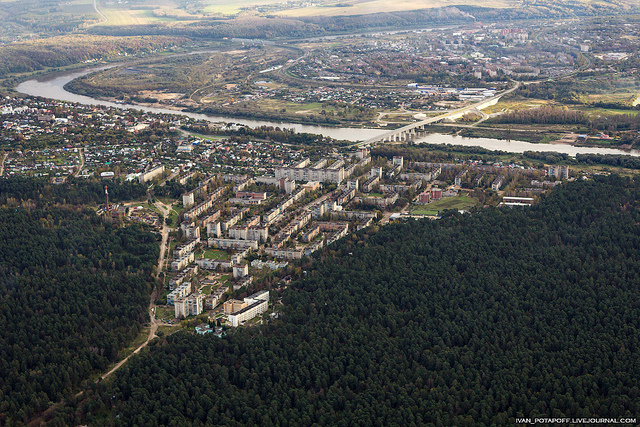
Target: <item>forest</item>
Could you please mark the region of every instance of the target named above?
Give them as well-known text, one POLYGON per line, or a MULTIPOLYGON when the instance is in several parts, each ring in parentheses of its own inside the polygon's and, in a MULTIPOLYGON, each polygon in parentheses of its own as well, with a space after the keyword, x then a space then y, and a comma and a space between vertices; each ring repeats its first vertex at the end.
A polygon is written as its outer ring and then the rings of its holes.
POLYGON ((104 186, 108 186, 110 200, 115 203, 127 200, 138 200, 146 198, 146 187, 136 182, 123 182, 111 180, 88 180, 70 177, 62 184, 52 184, 48 178, 12 177, 0 180, 0 206, 17 206, 26 201, 36 202, 41 205, 69 204, 73 205, 96 204, 104 203, 104 186))
POLYGON ((207 126, 195 125, 190 126, 182 126, 182 129, 205 135, 220 135, 229 136, 232 140, 235 136, 240 139, 248 137, 260 138, 283 143, 308 146, 311 145, 335 145, 344 146, 350 143, 344 140, 340 141, 326 136, 310 133, 299 133, 292 129, 269 126, 262 126, 251 128, 247 126, 243 126, 236 130, 227 130, 211 128, 207 126))
POLYGON ((96 385, 88 398, 58 411, 49 422, 56 424, 201 426, 206 425, 464 425, 511 425, 516 417, 622 417, 640 414, 640 317, 639 302, 640 264, 640 184, 632 179, 611 176, 570 183, 543 197, 531 208, 492 208, 473 210, 468 215, 449 210, 440 221, 414 220, 359 232, 320 252, 314 260, 302 260, 294 272, 294 282, 283 292, 283 313, 263 326, 233 330, 223 339, 184 332, 155 339, 146 350, 121 369, 112 381, 96 385))
POLYGON ((102 37, 74 35, 70 36, 61 36, 5 45, 0 47, 0 77, 13 73, 21 73, 66 66, 97 58, 104 59, 121 55, 125 53, 130 54, 163 50, 186 43, 187 39, 170 37, 102 37))
POLYGON ((92 374, 103 371, 117 359, 118 352, 136 336, 148 318, 146 311, 159 252, 155 234, 141 231, 137 226, 120 228, 105 224, 90 210, 56 208, 26 209, 0 208, 0 363, 0 425, 21 425, 34 415, 78 391, 78 386, 92 374))

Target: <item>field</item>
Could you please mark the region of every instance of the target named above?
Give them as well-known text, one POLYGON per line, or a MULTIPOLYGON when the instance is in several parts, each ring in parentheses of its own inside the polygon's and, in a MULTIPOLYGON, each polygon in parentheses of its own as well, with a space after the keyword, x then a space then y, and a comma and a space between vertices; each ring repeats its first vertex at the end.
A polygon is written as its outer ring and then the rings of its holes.
POLYGON ((263 5, 277 3, 273 1, 256 1, 238 0, 231 2, 227 0, 208 0, 204 2, 208 5, 202 9, 203 12, 211 14, 235 15, 241 12, 243 8, 259 5, 263 5))
POLYGON ((225 251, 212 249, 206 249, 203 256, 204 258, 211 259, 224 260, 228 259, 228 255, 225 251))
POLYGON ((349 0, 338 2, 331 2, 328 4, 289 10, 278 13, 280 16, 293 17, 332 16, 359 15, 400 11, 406 11, 460 5, 472 5, 484 7, 504 8, 514 6, 515 2, 507 0, 491 0, 487 1, 477 0, 427 0, 423 1, 419 0, 376 0, 370 1, 349 0))
POLYGON ((115 26, 136 25, 146 25, 158 22, 176 22, 175 19, 168 17, 158 17, 154 16, 153 11, 149 9, 134 9, 130 10, 119 8, 108 9, 104 8, 98 9, 104 14, 108 21, 98 24, 101 25, 111 25, 115 26))
POLYGON ((175 318, 175 311, 174 307, 169 307, 157 306, 156 309, 156 318, 160 319, 169 320, 175 318))
POLYGON ((416 206, 411 212, 412 214, 421 215, 436 215, 441 211, 448 209, 466 210, 478 204, 478 200, 465 195, 460 195, 456 197, 443 198, 437 201, 435 201, 423 206, 416 206))

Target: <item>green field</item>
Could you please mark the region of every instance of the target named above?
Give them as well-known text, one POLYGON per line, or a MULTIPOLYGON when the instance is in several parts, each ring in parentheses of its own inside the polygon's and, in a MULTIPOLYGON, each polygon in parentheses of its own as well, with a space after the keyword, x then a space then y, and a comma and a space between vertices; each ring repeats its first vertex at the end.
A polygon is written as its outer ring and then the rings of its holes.
POLYGON ((206 249, 204 252, 203 257, 209 259, 224 260, 228 259, 228 255, 225 251, 213 249, 206 249))
POLYGON ((421 215, 436 215, 440 212, 449 209, 465 210, 477 205, 478 204, 478 200, 465 195, 460 195, 456 197, 449 197, 438 200, 422 206, 416 206, 411 212, 412 214, 421 215))
POLYGON ((157 307, 156 308, 156 318, 161 319, 173 319, 175 316, 175 309, 172 307, 165 307, 159 306, 157 307))

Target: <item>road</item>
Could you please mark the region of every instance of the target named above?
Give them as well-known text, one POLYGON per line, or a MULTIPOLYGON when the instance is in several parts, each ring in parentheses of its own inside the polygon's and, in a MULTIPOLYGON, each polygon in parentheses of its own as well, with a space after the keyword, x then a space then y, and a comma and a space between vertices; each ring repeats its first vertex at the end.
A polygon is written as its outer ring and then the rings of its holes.
POLYGON ((99 10, 97 4, 97 0, 93 0, 93 6, 96 13, 100 15, 103 20, 104 21, 92 24, 88 25, 91 26, 97 25, 99 24, 108 22, 108 18, 99 10))
POLYGON ((361 147, 375 144, 375 143, 380 142, 385 138, 400 132, 409 130, 420 126, 429 125, 441 121, 454 115, 458 116, 459 115, 474 109, 478 109, 479 110, 482 105, 498 100, 503 96, 508 94, 516 90, 520 86, 520 82, 517 82, 515 86, 505 91, 490 98, 482 100, 478 102, 455 110, 449 111, 443 114, 414 123, 405 126, 398 129, 387 131, 375 137, 352 145, 352 147, 361 147))
POLYGON ((4 154, 0 164, 0 176, 2 176, 4 172, 4 167, 5 161, 9 154, 8 152, 4 154))
MULTIPOLYGON (((158 328, 161 323, 155 318, 155 303, 158 293, 157 283, 151 294, 148 309, 150 320, 150 327, 149 334, 146 340, 128 356, 117 364, 110 370, 99 378, 104 380, 116 371, 130 359, 134 355, 144 348, 156 335, 158 328)), ((160 279, 160 274, 163 270, 165 259, 165 254, 167 246, 169 233, 169 228, 162 219, 162 239, 160 247, 160 254, 158 262, 156 277, 156 281, 160 279)), ((157 200, 154 204, 162 213, 164 218, 168 216, 171 208, 157 200)))
POLYGON ((81 164, 78 170, 74 175, 74 176, 78 177, 84 167, 85 163, 85 159, 83 150, 85 149, 81 148, 79 150, 81 162, 81 164))

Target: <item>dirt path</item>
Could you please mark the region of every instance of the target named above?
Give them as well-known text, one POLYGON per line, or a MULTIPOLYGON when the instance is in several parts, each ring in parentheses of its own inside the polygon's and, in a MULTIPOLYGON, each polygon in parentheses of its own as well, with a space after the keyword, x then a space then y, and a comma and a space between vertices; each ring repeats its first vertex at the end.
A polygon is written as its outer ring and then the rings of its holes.
POLYGON ((80 147, 79 151, 81 162, 81 164, 78 170, 75 174, 76 177, 78 177, 83 169, 85 164, 84 149, 80 147))
MULTIPOLYGON (((151 294, 148 308, 148 312, 150 317, 150 327, 149 334, 145 342, 143 343, 124 359, 116 364, 111 370, 101 376, 100 379, 104 380, 116 371, 130 359, 134 355, 144 348, 156 335, 160 323, 155 316, 155 303, 158 293, 157 283, 151 294)), ((163 219, 162 240, 160 248, 160 254, 157 267, 156 280, 158 280, 163 269, 165 260, 165 254, 168 241, 169 229, 163 219)), ((165 218, 169 215, 170 208, 157 200, 154 205, 162 212, 165 218)))
POLYGON ((0 166, 0 176, 2 176, 4 172, 4 167, 5 161, 9 154, 10 153, 5 153, 1 161, 0 166))
POLYGON ((94 26, 99 24, 106 23, 108 22, 108 18, 99 10, 97 4, 97 0, 93 0, 93 6, 96 13, 100 15, 100 16, 103 20, 104 21, 92 24, 88 25, 90 26, 94 26))
MULTIPOLYGON (((126 363, 133 355, 139 352, 155 337, 159 326, 164 323, 158 321, 155 317, 155 303, 158 293, 158 287, 156 284, 151 294, 148 309, 150 320, 150 327, 149 334, 146 340, 128 356, 119 362, 107 372, 100 376, 96 382, 103 380, 110 376, 126 363)), ((159 275, 162 270, 164 263, 165 254, 168 241, 169 229, 163 221, 162 236, 156 279, 159 279, 159 275)), ((27 424, 30 427, 36 427, 42 424, 43 420, 56 409, 64 405, 65 399, 50 406, 47 410, 33 417, 27 424)), ((164 215, 168 215, 169 210, 165 205, 160 202, 156 202, 155 205, 164 215)), ((85 391, 80 391, 74 396, 77 398, 83 395, 85 391)), ((2 163, 5 163, 3 158, 2 163)))

